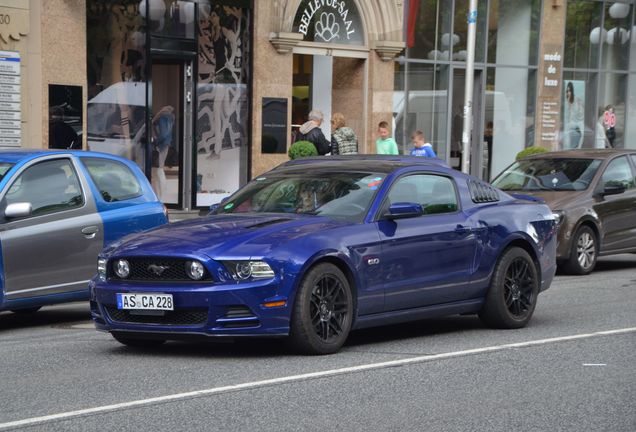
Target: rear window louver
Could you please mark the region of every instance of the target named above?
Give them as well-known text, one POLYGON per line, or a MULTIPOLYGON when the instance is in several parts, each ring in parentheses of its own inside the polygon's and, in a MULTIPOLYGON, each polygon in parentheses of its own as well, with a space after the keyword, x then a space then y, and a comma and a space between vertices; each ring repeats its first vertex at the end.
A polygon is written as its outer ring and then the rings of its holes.
POLYGON ((472 201, 476 203, 496 202, 500 200, 498 191, 493 187, 486 183, 475 180, 468 180, 468 185, 472 201))

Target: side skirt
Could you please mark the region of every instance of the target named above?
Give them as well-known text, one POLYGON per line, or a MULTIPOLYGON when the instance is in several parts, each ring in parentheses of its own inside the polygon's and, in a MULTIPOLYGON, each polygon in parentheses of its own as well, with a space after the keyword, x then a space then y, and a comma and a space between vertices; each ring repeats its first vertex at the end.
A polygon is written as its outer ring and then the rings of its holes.
POLYGON ((437 317, 459 314, 471 314, 479 312, 484 301, 483 297, 466 301, 442 304, 410 309, 384 312, 370 315, 359 316, 354 324, 353 329, 359 329, 377 326, 386 325, 437 317))

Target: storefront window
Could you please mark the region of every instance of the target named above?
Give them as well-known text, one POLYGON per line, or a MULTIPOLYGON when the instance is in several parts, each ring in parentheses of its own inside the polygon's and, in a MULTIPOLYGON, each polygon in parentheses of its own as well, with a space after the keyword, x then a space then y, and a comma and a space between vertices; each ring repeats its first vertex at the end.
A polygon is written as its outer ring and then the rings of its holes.
POLYGON ((143 170, 145 163, 146 139, 145 119, 146 115, 146 57, 145 42, 146 38, 144 20, 139 14, 139 1, 121 1, 115 4, 107 0, 87 0, 87 63, 88 85, 87 124, 87 149, 120 155, 137 162, 143 170))
POLYGON ((626 70, 629 64, 629 55, 632 36, 631 28, 632 16, 632 6, 624 3, 606 3, 605 8, 605 17, 604 28, 607 33, 604 33, 603 56, 601 68, 606 69, 619 69, 626 70))
MULTIPOLYGON (((534 105, 534 80, 530 71, 524 68, 514 68, 499 67, 488 69, 485 108, 485 124, 492 123, 492 160, 490 164, 491 172, 491 178, 501 171, 515 159, 517 153, 525 148, 525 144, 533 125, 533 121, 528 119, 529 105, 534 105)), ((531 112, 535 112, 533 107, 531 112)))
POLYGON ((599 54, 600 48, 606 39, 606 32, 601 26, 603 7, 603 3, 586 0, 569 0, 567 3, 567 10, 565 36, 564 51, 564 67, 569 68, 596 68, 598 65, 599 54))
MULTIPOLYGON (((468 26, 469 0, 456 0, 455 4, 454 23, 454 30, 452 36, 452 48, 451 59, 457 61, 466 61, 467 50, 468 26)), ((485 54, 486 27, 487 9, 487 2, 478 2, 475 47, 475 62, 484 62, 485 54)), ((442 34, 442 44, 445 38, 442 34)))
POLYGON ((598 112, 597 127, 602 131, 605 136, 605 142, 603 143, 605 147, 625 148, 625 128, 627 81, 627 74, 609 73, 601 74, 599 98, 598 101, 598 112))
POLYGON ((539 0, 528 1, 524 0, 491 0, 490 5, 490 10, 488 26, 488 62, 492 63, 512 65, 537 65, 541 4, 539 0))
POLYGON ((294 20, 293 31, 302 34, 305 41, 353 45, 364 45, 364 30, 355 1, 349 0, 329 1, 301 0, 294 20))
POLYGON ((409 58, 436 60, 450 60, 451 53, 450 47, 457 38, 453 37, 451 30, 452 12, 452 2, 447 1, 439 2, 435 0, 409 0, 407 14, 408 19, 406 40, 407 44, 407 54, 409 58))
MULTIPOLYGON (((628 87, 629 93, 627 94, 626 109, 626 119, 636 119, 636 74, 630 74, 628 87)), ((636 148, 636 122, 632 120, 633 121, 626 122, 625 132, 624 147, 632 149, 636 148)))
POLYGON ((394 136, 401 153, 407 153, 411 146, 410 139, 412 133, 417 130, 421 130, 424 134, 427 141, 431 143, 435 151, 443 159, 447 153, 447 132, 446 128, 448 107, 448 67, 423 64, 409 64, 400 66, 400 71, 396 75, 396 85, 394 93, 394 136), (405 77, 408 84, 408 92, 404 88, 405 77))
POLYGON ((233 192, 246 181, 249 140, 248 132, 249 118, 249 95, 248 91, 249 73, 249 32, 249 9, 229 6, 199 4, 199 32, 198 36, 199 50, 197 91, 196 139, 197 143, 196 207, 208 206, 219 201, 233 192))
POLYGON ((190 39, 194 38, 195 28, 195 3, 190 1, 170 0, 142 0, 139 7, 141 15, 147 18, 150 32, 157 35, 190 39))

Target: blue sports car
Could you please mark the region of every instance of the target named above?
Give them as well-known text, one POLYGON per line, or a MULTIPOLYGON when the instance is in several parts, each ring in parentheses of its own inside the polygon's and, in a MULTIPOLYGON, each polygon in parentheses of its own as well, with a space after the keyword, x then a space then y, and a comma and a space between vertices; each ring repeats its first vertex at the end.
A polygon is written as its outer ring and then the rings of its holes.
POLYGON ((89 299, 88 281, 95 275, 95 260, 105 245, 125 235, 167 223, 165 207, 160 203, 140 169, 129 160, 101 153, 77 151, 57 151, 15 150, 0 152, 0 309, 23 313, 37 311, 42 305, 89 299))
POLYGON ((110 332, 117 341, 130 346, 144 347, 193 336, 286 336, 296 350, 314 355, 337 352, 353 329, 452 314, 478 314, 487 325, 502 328, 525 327, 533 314, 539 292, 549 288, 555 272, 556 221, 548 206, 531 197, 511 196, 479 180, 448 168, 443 162, 424 158, 379 156, 340 156, 292 160, 254 179, 202 218, 173 224, 134 235, 105 249, 98 258, 98 274, 90 283, 92 316, 98 330, 110 332))

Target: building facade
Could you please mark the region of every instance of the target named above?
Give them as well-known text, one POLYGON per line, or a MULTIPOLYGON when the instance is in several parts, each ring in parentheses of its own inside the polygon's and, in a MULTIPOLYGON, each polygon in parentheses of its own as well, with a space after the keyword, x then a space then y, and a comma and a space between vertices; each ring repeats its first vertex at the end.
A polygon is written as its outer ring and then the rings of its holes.
POLYGON ((411 132, 421 129, 440 157, 459 168, 463 156, 461 151, 464 85, 469 78, 474 88, 470 172, 488 180, 514 160, 516 153, 531 144, 553 149, 591 147, 630 147, 636 145, 636 118, 636 32, 633 0, 479 0, 474 75, 466 77, 468 0, 46 0, 0 0, 0 148, 81 148, 119 154, 137 162, 151 180, 156 192, 168 206, 179 209, 203 208, 221 200, 245 182, 285 160, 296 128, 306 120, 309 109, 318 108, 326 115, 321 129, 329 138, 331 113, 341 112, 358 137, 360 153, 374 153, 377 124, 387 120, 402 152, 409 151, 411 132))

